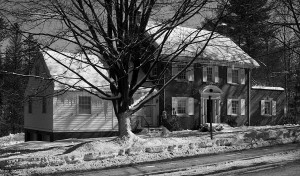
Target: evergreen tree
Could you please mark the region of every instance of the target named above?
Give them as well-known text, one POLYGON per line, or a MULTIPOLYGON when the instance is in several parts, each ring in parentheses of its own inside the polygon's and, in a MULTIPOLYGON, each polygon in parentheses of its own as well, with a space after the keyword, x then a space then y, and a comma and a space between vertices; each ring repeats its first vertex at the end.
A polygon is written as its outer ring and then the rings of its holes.
MULTIPOLYGON (((259 62, 261 66, 259 69, 254 70, 253 76, 257 84, 266 84, 270 85, 272 81, 271 82, 270 76, 272 73, 272 69, 271 65, 275 65, 272 63, 280 61, 280 57, 273 57, 272 53, 277 53, 278 51, 274 42, 276 27, 269 25, 268 21, 271 17, 271 13, 275 5, 268 3, 268 0, 230 0, 226 3, 220 3, 218 10, 216 12, 217 17, 219 25, 217 27, 216 31, 223 35, 229 37, 248 54, 259 62), (224 9, 225 7, 225 11, 221 11, 224 9)), ((205 27, 210 30, 214 27, 217 22, 217 20, 210 19, 206 19, 205 23, 206 25, 205 27)))
MULTIPOLYGON (((219 20, 219 24, 217 28, 217 31, 222 34, 229 37, 236 43, 246 52, 252 57, 256 56, 257 47, 258 48, 262 47, 266 48, 266 44, 274 35, 275 30, 272 26, 267 23, 267 20, 270 19, 270 13, 273 8, 273 5, 268 4, 268 0, 251 0, 253 1, 245 0, 229 0, 228 4, 222 2, 217 9, 221 9, 216 11, 219 20), (225 8, 225 12, 221 13, 221 12, 225 8)), ((209 18, 205 21, 208 22, 207 27, 209 30, 213 27, 216 22, 216 20, 211 21, 209 18)))
MULTIPOLYGON (((3 88, 4 84, 4 78, 3 73, 2 75, 0 71, 0 129, 4 128, 3 124, 4 125, 5 123, 3 122, 4 110, 3 112, 4 106, 3 102, 4 96, 3 88)), ((6 37, 7 33, 7 24, 2 17, 1 19, 0 17, 0 48, 2 44, 2 43, 6 37)), ((4 59, 2 55, 0 55, 0 70, 3 70, 3 59, 4 59)), ((1 132, 0 134, 1 136, 1 132)))
POLYGON ((24 41, 22 35, 17 24, 12 26, 10 35, 9 36, 9 44, 6 49, 6 53, 3 59, 3 70, 10 74, 3 75, 3 105, 4 103, 3 109, 2 126, 3 126, 0 130, 0 135, 6 135, 10 133, 14 133, 21 132, 23 128, 23 123, 24 119, 23 114, 23 106, 25 99, 24 95, 25 91, 28 81, 28 77, 18 76, 19 75, 28 75, 32 67, 33 61, 41 55, 37 47, 37 43, 32 36, 27 37, 24 41))

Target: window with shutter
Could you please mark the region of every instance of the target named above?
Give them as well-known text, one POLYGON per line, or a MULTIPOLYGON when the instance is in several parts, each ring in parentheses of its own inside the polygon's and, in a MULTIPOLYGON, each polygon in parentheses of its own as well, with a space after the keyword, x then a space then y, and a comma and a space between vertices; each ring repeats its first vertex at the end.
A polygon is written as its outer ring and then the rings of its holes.
POLYGON ((265 107, 264 105, 265 111, 265 113, 263 114, 267 115, 271 115, 271 110, 272 106, 271 101, 265 101, 265 107))
POLYGON ((244 113, 242 107, 243 106, 245 106, 241 104, 243 103, 244 105, 244 99, 241 100, 241 102, 237 99, 228 99, 227 102, 227 115, 231 115, 235 116, 240 114, 242 115, 244 113))
MULTIPOLYGON (((186 70, 184 71, 180 74, 178 75, 177 79, 182 80, 186 80, 186 70)), ((179 72, 185 68, 185 65, 177 65, 178 71, 179 72)))
POLYGON ((238 84, 239 82, 239 70, 237 69, 233 69, 232 72, 232 83, 238 84))
POLYGON ((213 67, 206 67, 207 69, 207 81, 209 82, 213 82, 214 81, 213 74, 213 67))
POLYGON ((232 105, 231 115, 238 115, 239 109, 239 101, 237 100, 232 100, 231 103, 232 104, 231 107, 232 105))
POLYGON ((186 99, 180 99, 178 100, 177 109, 177 113, 180 114, 185 114, 186 112, 186 102, 187 104, 186 99))
POLYGON ((183 114, 194 115, 194 98, 190 97, 172 97, 172 114, 182 115, 183 114))
POLYGON ((276 101, 271 100, 273 99, 269 99, 267 100, 261 100, 261 115, 271 116, 272 115, 276 115, 276 101))

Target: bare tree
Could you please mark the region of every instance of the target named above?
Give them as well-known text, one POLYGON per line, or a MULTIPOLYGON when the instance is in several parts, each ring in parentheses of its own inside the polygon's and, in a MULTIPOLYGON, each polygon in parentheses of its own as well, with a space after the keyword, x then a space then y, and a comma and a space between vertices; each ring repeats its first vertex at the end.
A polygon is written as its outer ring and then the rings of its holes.
POLYGON ((274 18, 269 23, 275 26, 279 27, 278 34, 276 38, 278 42, 281 46, 282 55, 281 59, 283 64, 282 71, 275 73, 277 76, 282 75, 284 81, 284 85, 286 94, 286 105, 288 109, 292 107, 288 107, 292 104, 292 99, 295 95, 295 88, 298 81, 300 77, 299 73, 300 69, 300 44, 299 46, 300 40, 300 1, 284 0, 274 0, 273 3, 275 3, 276 7, 273 14, 274 18))
POLYGON ((53 56, 49 55, 52 59, 61 64, 75 75, 88 86, 79 87, 71 84, 67 87, 89 92, 103 99, 111 100, 118 120, 120 137, 131 137, 135 135, 131 132, 130 121, 130 116, 142 107, 145 103, 161 93, 167 85, 192 64, 196 58, 199 58, 209 41, 213 36, 213 32, 201 32, 202 28, 192 30, 186 35, 182 35, 180 42, 175 43, 171 49, 167 47, 172 33, 177 27, 197 15, 200 24, 203 15, 207 15, 207 8, 210 2, 206 0, 170 0, 166 1, 162 0, 72 0, 68 1, 50 0, 27 0, 23 1, 7 1, 3 8, 3 14, 13 17, 23 24, 23 32, 39 38, 43 42, 41 46, 41 50, 46 50, 61 54, 68 58, 88 65, 96 71, 100 79, 104 79, 110 88, 108 92, 92 84, 89 80, 58 60, 53 56), (164 75, 173 62, 178 62, 177 58, 189 45, 199 43, 197 50, 194 52, 192 57, 186 59, 184 62, 186 66, 177 74, 170 78, 166 79, 164 75), (84 55, 83 59, 77 59, 70 55, 65 55, 61 46, 57 47, 56 43, 61 41, 76 47, 78 52, 84 55), (150 82, 151 89, 143 99, 133 103, 132 98, 139 88, 150 82), (158 64, 163 62, 164 67, 157 77, 151 77, 150 73, 158 64), (98 56, 95 60, 91 55, 98 56))

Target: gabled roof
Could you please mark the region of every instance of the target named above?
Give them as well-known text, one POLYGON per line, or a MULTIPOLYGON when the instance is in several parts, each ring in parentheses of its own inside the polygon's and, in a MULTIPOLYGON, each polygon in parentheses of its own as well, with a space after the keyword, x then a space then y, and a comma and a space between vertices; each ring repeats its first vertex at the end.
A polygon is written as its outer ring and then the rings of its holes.
MULTIPOLYGON (((80 62, 84 61, 85 55, 81 54, 75 54, 64 52, 59 53, 52 51, 47 51, 43 53, 45 62, 49 70, 51 77, 60 82, 56 82, 55 83, 54 89, 59 90, 65 87, 64 84, 71 85, 75 87, 83 87, 89 89, 94 89, 81 79, 76 73, 80 74, 85 79, 102 90, 109 90, 109 83, 102 77, 97 72, 91 65, 80 62), (75 71, 75 73, 65 68, 68 67, 75 71), (66 67, 62 66, 63 63, 66 67)), ((232 65, 251 68, 257 67, 260 65, 247 54, 230 39, 215 32, 208 45, 205 49, 203 54, 194 62, 199 63, 206 63, 232 65)), ((177 26, 171 33, 163 49, 163 54, 169 54, 173 52, 184 43, 189 42, 193 40, 179 56, 178 58, 186 60, 187 58, 192 57, 202 48, 212 32, 205 30, 199 31, 195 29, 177 26)), ((108 75, 107 70, 103 69, 103 65, 100 58, 94 55, 88 55, 92 62, 103 74, 108 75)), ((147 27, 149 34, 156 32, 159 28, 157 23, 149 22, 147 27)), ((157 45, 162 42, 164 35, 161 35, 156 41, 157 45)))
MULTIPOLYGON (((246 53, 229 38, 214 32, 212 37, 204 51, 202 55, 194 62, 199 63, 212 63, 230 65, 234 64, 239 67, 246 67, 250 68, 259 67, 258 63, 246 53)), ((194 57, 196 53, 200 51, 212 33, 211 31, 205 30, 203 29, 200 31, 196 29, 178 26, 171 32, 163 48, 163 54, 169 54, 174 52, 177 48, 182 46, 183 44, 191 42, 183 52, 178 56, 182 56, 182 59, 186 59, 189 57, 194 57)), ((161 24, 153 22, 149 22, 147 28, 150 34, 153 34, 159 30, 161 24)), ((166 33, 165 33, 156 40, 158 45, 161 44, 163 40, 166 33)))
MULTIPOLYGON (((62 65, 63 64, 82 76, 85 79, 94 85, 103 90, 108 89, 108 82, 102 77, 97 72, 91 65, 80 62, 82 60, 86 57, 82 54, 75 54, 63 52, 59 53, 52 51, 47 51, 43 53, 44 59, 50 73, 51 77, 57 80, 54 84, 54 90, 59 90, 65 87, 64 84, 72 85, 75 87, 84 87, 90 90, 91 86, 79 78, 80 77, 62 65), (61 85, 59 82, 65 83, 61 85)), ((93 64, 97 65, 98 70, 107 76, 108 75, 106 70, 101 68, 104 65, 100 61, 97 56, 93 55, 87 55, 92 61, 93 64)))

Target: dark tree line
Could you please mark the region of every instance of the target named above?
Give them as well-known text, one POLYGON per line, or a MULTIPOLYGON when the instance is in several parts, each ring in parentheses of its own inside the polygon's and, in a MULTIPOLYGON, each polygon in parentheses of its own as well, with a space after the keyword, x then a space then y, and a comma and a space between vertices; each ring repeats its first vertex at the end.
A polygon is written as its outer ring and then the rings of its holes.
MULTIPOLYGON (((0 67, 3 70, 19 74, 24 74, 28 75, 32 66, 34 60, 39 52, 37 47, 37 43, 32 36, 23 36, 21 32, 18 24, 14 24, 10 26, 5 23, 2 19, 1 28, 5 33, 2 37, 3 48, 3 52, 1 56, 1 60, 0 67)), ((23 106, 26 99, 24 96, 25 91, 28 80, 28 78, 24 77, 1 73, 1 77, 0 92, 1 92, 0 111, 0 136, 6 135, 10 133, 15 133, 22 132, 23 128, 23 106)))

